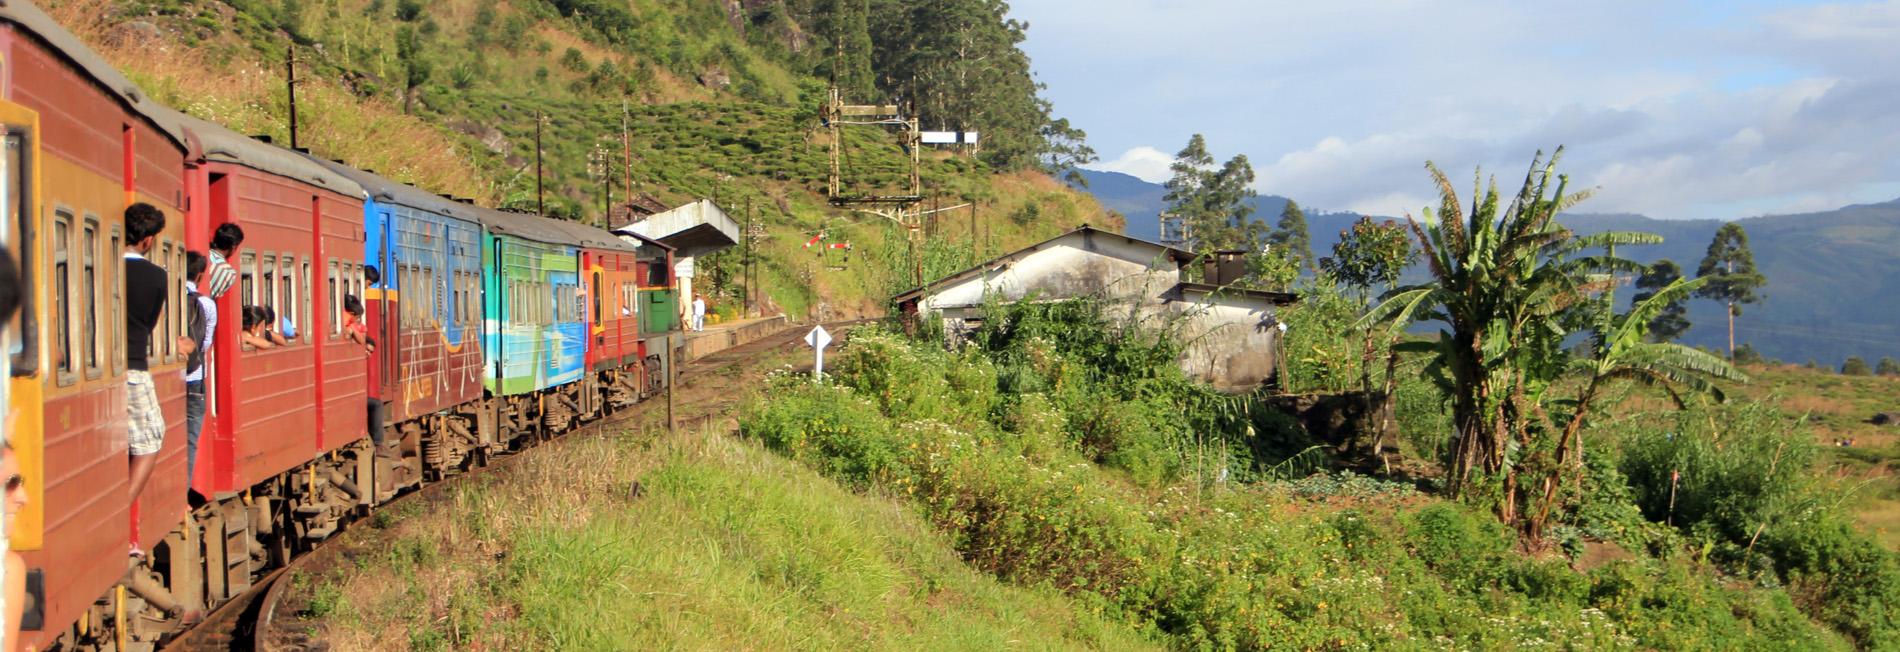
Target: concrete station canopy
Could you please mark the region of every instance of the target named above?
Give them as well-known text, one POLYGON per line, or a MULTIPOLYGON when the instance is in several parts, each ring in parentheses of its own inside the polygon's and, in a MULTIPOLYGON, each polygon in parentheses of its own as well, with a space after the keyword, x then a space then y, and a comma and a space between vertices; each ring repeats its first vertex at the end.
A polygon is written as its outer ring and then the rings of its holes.
POLYGON ((740 236, 740 226, 711 200, 702 199, 670 210, 649 216, 642 220, 616 228, 615 233, 630 234, 657 241, 674 248, 679 257, 694 257, 712 254, 738 244, 740 236))

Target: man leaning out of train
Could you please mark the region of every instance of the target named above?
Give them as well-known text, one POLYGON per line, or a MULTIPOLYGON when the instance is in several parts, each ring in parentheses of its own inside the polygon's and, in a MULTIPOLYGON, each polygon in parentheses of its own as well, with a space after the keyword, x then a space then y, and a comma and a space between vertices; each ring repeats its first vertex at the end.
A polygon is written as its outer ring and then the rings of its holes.
MULTIPOLYGON (((153 330, 163 314, 167 295, 168 277, 164 269, 146 259, 166 221, 164 213, 152 205, 141 202, 127 207, 124 216, 127 244, 123 257, 126 318, 126 369, 130 491, 129 498, 134 500, 142 493, 162 446, 165 425, 147 362, 153 330)), ((131 543, 132 556, 144 556, 138 541, 131 543)))
POLYGON ((198 291, 208 266, 208 257, 196 251, 188 251, 185 280, 187 320, 186 336, 181 339, 181 350, 188 351, 184 376, 186 391, 187 479, 188 491, 195 472, 195 461, 206 408, 206 394, 204 384, 204 366, 206 355, 212 348, 217 319, 216 302, 198 291))

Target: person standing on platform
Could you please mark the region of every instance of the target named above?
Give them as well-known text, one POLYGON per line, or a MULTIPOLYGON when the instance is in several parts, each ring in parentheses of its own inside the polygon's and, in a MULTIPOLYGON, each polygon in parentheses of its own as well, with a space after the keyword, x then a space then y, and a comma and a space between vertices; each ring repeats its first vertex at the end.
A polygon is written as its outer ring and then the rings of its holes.
POLYGON ((704 330, 704 322, 707 307, 703 295, 695 292, 691 307, 691 330, 698 332, 704 330))

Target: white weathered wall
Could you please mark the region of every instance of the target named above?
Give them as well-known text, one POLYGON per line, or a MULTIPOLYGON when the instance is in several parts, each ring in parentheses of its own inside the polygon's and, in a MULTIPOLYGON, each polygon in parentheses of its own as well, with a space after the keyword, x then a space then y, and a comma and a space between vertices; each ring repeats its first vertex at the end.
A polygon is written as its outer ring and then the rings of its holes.
POLYGON ((988 270, 979 276, 948 286, 937 288, 923 301, 923 309, 941 311, 951 308, 981 306, 990 294, 1002 302, 1013 302, 1032 297, 1039 301, 1055 301, 1087 296, 1100 296, 1111 299, 1138 299, 1144 303, 1159 299, 1160 295, 1179 281, 1179 270, 1174 262, 1158 255, 1152 247, 1130 243, 1118 236, 1096 236, 1084 232, 1064 237, 1042 250, 1031 253, 998 269, 988 270))
POLYGON ((1109 300, 1105 312, 1112 321, 1135 319, 1142 328, 1154 329, 1173 326, 1187 346, 1179 362, 1187 374, 1224 390, 1243 391, 1254 388, 1274 374, 1279 335, 1273 304, 1265 300, 1242 296, 1223 296, 1217 301, 1205 293, 1182 293, 1177 287, 1181 279, 1176 262, 1158 256, 1152 247, 1131 243, 1118 236, 1095 236, 1085 232, 1072 234, 1015 261, 958 283, 935 288, 921 301, 921 310, 939 313, 951 344, 962 342, 980 321, 986 297, 1007 303, 1025 300, 1058 301, 1093 295, 1109 300))
POLYGON ((1189 294, 1185 300, 1166 303, 1165 310, 1179 317, 1179 336, 1187 345, 1179 361, 1185 372, 1222 390, 1244 391, 1255 387, 1272 376, 1276 365, 1280 335, 1273 306, 1264 301, 1224 298, 1218 303, 1209 302, 1207 296, 1189 294))

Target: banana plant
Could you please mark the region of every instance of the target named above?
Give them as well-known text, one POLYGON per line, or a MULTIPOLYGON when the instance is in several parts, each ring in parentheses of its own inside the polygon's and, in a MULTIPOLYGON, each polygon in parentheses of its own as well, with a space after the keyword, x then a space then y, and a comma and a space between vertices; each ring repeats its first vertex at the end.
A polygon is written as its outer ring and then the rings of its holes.
POLYGON ((1561 147, 1547 159, 1539 151, 1515 197, 1505 206, 1494 181, 1481 194, 1475 181, 1469 212, 1446 175, 1432 163, 1425 164, 1441 194, 1438 210, 1425 209, 1423 221, 1408 217, 1432 279, 1391 291, 1358 322, 1360 327, 1385 322, 1394 336, 1415 321, 1438 321, 1446 325, 1435 341, 1405 342, 1403 350, 1430 354, 1427 371, 1450 399, 1456 432, 1449 487, 1455 496, 1468 492, 1475 471, 1503 482, 1499 517, 1508 522, 1517 522, 1518 456, 1543 431, 1543 404, 1552 383, 1566 371, 1562 341, 1574 328, 1579 308, 1612 283, 1606 273, 1639 271, 1640 264, 1608 254, 1584 255, 1587 251, 1620 245, 1653 244, 1662 240, 1653 234, 1617 232, 1578 236, 1554 218, 1590 196, 1590 191, 1567 193, 1568 178, 1555 173, 1561 147))
MULTIPOLYGON (((1747 376, 1720 357, 1684 345, 1648 342, 1651 321, 1671 304, 1685 298, 1710 281, 1705 277, 1691 280, 1679 279, 1619 315, 1605 311, 1605 321, 1598 329, 1593 342, 1594 357, 1574 360, 1569 364, 1571 374, 1588 378, 1575 398, 1552 402, 1568 411, 1555 452, 1558 464, 1580 470, 1582 463, 1582 430, 1591 408, 1607 383, 1628 380, 1660 390, 1680 409, 1686 406, 1685 393, 1704 394, 1719 402, 1727 399, 1716 380, 1747 382, 1747 376)), ((1560 481, 1556 473, 1544 479, 1543 499, 1537 516, 1530 524, 1531 532, 1539 532, 1546 521, 1560 481)))

